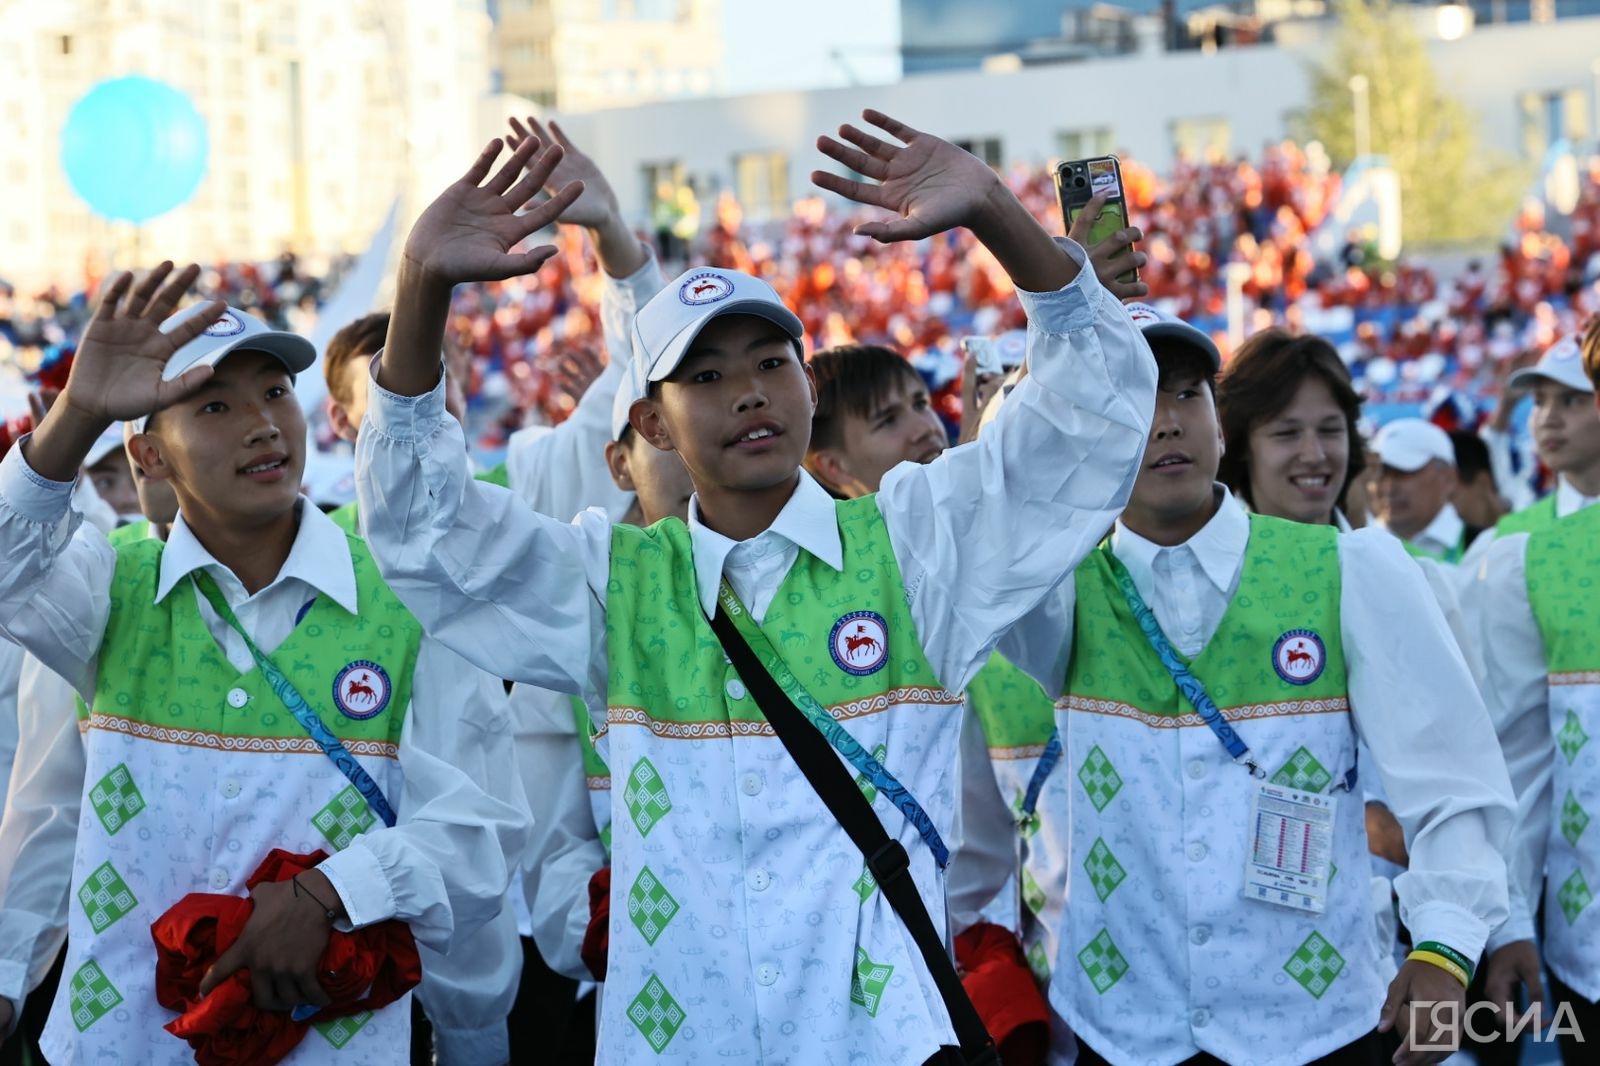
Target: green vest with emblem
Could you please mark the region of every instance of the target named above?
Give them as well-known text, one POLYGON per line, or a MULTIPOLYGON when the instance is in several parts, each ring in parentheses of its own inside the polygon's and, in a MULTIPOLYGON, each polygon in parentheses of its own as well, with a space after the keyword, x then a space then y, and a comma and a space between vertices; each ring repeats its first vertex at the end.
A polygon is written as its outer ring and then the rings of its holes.
MULTIPOLYGON (((1251 844, 1251 812, 1258 781, 1232 758, 1176 684, 1141 629, 1113 575, 1107 544, 1076 571, 1075 637, 1058 719, 1066 747, 1059 773, 1072 774, 1071 889, 1051 998, 1081 1038, 1115 1061, 1198 1049, 1229 1062, 1301 1063, 1349 1043, 1371 1029, 1371 1005, 1382 1001, 1381 954, 1371 916, 1366 839, 1360 797, 1342 794, 1336 809, 1325 911, 1318 914, 1245 897, 1244 871, 1251 844), (1284 1030, 1284 1017, 1306 1022, 1284 1030)), ((1357 759, 1341 638, 1339 536, 1335 529, 1250 514, 1249 537, 1236 589, 1212 637, 1194 658, 1180 655, 1273 784, 1316 795, 1334 792, 1357 759)))
POLYGON ((1600 960, 1594 949, 1600 941, 1600 907, 1593 905, 1595 892, 1600 890, 1600 828, 1589 823, 1600 814, 1600 743, 1594 739, 1600 732, 1600 587, 1600 507, 1588 507, 1531 534, 1526 549, 1526 581, 1529 603, 1544 643, 1547 675, 1547 706, 1556 748, 1553 765, 1552 816, 1545 866, 1545 962, 1565 984, 1592 1000, 1600 998, 1600 960))

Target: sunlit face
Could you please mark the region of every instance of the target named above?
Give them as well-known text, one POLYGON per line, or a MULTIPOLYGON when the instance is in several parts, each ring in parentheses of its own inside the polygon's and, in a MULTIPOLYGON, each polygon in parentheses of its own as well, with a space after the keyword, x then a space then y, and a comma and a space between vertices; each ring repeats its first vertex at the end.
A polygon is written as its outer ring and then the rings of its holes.
POLYGON ((1600 412, 1593 392, 1575 390, 1550 379, 1540 378, 1533 390, 1534 406, 1530 421, 1530 428, 1540 460, 1555 473, 1585 475, 1600 467, 1600 412))
POLYGON ((133 429, 133 422, 125 423, 124 443, 138 497, 137 511, 149 521, 160 526, 169 526, 177 516, 178 502, 170 480, 158 480, 149 478, 134 459, 133 441, 136 435, 133 429))
POLYGON ((1347 475, 1350 449, 1348 421, 1325 380, 1315 374, 1304 377, 1287 407, 1273 417, 1250 428, 1248 466, 1251 504, 1258 513, 1305 523, 1329 523, 1341 487, 1347 475))
POLYGON ((1223 440, 1211 389, 1200 373, 1163 374, 1146 449, 1125 514, 1126 524, 1148 536, 1155 531, 1189 526, 1197 515, 1210 513, 1213 500, 1213 489, 1223 450, 1223 440))
POLYGON ((606 459, 614 481, 620 489, 636 494, 640 525, 649 525, 669 516, 687 520, 689 502, 694 490, 693 482, 681 456, 675 451, 664 451, 653 446, 636 432, 630 431, 623 442, 611 442, 606 449, 606 459))
POLYGON ((1435 518, 1450 498, 1458 483, 1455 467, 1440 460, 1433 460, 1417 471, 1409 472, 1386 465, 1381 466, 1371 485, 1371 507, 1376 518, 1396 536, 1408 541, 1420 534, 1435 518))
POLYGON ((928 463, 939 457, 949 444, 947 433, 920 378, 910 373, 891 384, 867 416, 845 412, 840 425, 841 447, 818 450, 812 461, 839 493, 854 498, 878 491, 884 474, 902 462, 928 463))

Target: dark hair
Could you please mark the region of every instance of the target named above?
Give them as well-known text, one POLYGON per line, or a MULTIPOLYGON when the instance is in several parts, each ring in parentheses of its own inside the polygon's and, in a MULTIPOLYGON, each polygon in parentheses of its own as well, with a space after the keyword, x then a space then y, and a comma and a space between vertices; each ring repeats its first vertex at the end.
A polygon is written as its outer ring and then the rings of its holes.
POLYGON ((328 392, 336 402, 347 406, 353 398, 348 393, 346 382, 346 367, 357 358, 374 356, 384 345, 391 316, 389 312, 376 312, 359 318, 338 330, 329 341, 323 356, 323 371, 328 392))
POLYGON ((853 344, 834 347, 813 353, 810 362, 816 380, 817 404, 812 424, 810 451, 839 447, 843 440, 843 422, 846 414, 866 418, 879 406, 896 383, 922 387, 922 378, 906 359, 892 349, 876 345, 853 344))
POLYGON ((1583 364, 1593 387, 1600 393, 1600 316, 1596 316, 1589 323, 1582 338, 1581 345, 1583 364))
POLYGON ((1158 390, 1167 391, 1179 383, 1194 379, 1204 381, 1215 399, 1217 392, 1217 376, 1209 357, 1188 343, 1165 343, 1159 339, 1151 346, 1158 368, 1158 390))
POLYGON ((1470 483, 1476 480, 1481 474, 1488 473, 1492 480, 1493 475, 1488 446, 1476 433, 1460 430, 1453 430, 1448 432, 1452 442, 1458 475, 1463 483, 1470 483))
POLYGON ((1354 389, 1347 367, 1330 342, 1316 335, 1296 336, 1274 327, 1260 332, 1247 339, 1230 359, 1218 388, 1218 409, 1225 445, 1218 476, 1231 490, 1253 506, 1250 496, 1249 433, 1257 426, 1279 415, 1292 401, 1302 382, 1314 376, 1322 380, 1345 416, 1348 441, 1347 467, 1335 503, 1343 511, 1349 486, 1366 465, 1366 450, 1358 428, 1362 400, 1354 389))

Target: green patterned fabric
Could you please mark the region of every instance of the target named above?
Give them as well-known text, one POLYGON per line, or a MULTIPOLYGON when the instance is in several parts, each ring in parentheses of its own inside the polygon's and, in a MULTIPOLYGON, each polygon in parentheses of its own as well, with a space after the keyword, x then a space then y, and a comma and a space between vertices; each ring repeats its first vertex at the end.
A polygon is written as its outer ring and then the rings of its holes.
POLYGON ((1547 528, 1557 522, 1556 501, 1556 492, 1551 492, 1534 503, 1518 511, 1502 516, 1493 528, 1493 536, 1500 537, 1520 532, 1532 533, 1537 530, 1547 528))
POLYGON ((989 749, 1013 749, 1045 745, 1054 729, 1054 703, 1039 684, 1020 669, 996 653, 969 684, 967 691, 968 704, 978 716, 989 749))
POLYGON ((1600 598, 1589 575, 1600 571, 1600 506, 1591 506, 1558 520, 1529 536, 1526 552, 1525 573, 1529 604, 1544 641, 1547 673, 1559 674, 1600 671, 1600 598))
MULTIPOLYGON (((188 582, 181 582, 158 604, 155 597, 164 543, 149 538, 120 546, 111 588, 111 609, 99 657, 92 713, 133 720, 156 730, 191 731, 234 737, 305 739, 306 735, 254 668, 241 675, 228 661, 205 625, 188 582), (222 696, 241 688, 250 699, 239 709, 222 696)), ((411 678, 422 634, 417 622, 384 583, 364 543, 352 536, 348 540, 354 565, 360 614, 352 616, 335 602, 319 594, 295 630, 270 654, 340 740, 398 743, 410 695, 411 678), (337 710, 332 690, 340 671, 353 662, 374 662, 389 676, 389 698, 382 711, 360 721, 337 710)))
POLYGON ((327 513, 328 517, 347 534, 359 536, 358 509, 357 504, 352 502, 327 513))
POLYGON ((149 538, 151 523, 147 520, 138 520, 113 529, 107 536, 108 542, 114 547, 149 538))
POLYGON ((503 462, 477 475, 476 479, 484 483, 496 485, 503 488, 509 488, 509 475, 507 463, 503 462))

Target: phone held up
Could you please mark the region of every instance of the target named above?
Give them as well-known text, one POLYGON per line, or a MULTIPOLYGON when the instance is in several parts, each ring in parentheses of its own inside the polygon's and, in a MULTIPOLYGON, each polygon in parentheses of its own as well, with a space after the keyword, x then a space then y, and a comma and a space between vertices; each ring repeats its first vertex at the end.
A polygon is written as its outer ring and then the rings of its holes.
MULTIPOLYGON (((1096 244, 1129 224, 1126 197, 1117 156, 1109 155, 1100 157, 1063 162, 1055 170, 1055 182, 1066 228, 1070 230, 1080 214, 1085 210, 1094 195, 1104 192, 1109 198, 1090 228, 1087 244, 1096 244)), ((1118 277, 1118 282, 1131 283, 1138 280, 1138 270, 1131 269, 1118 277)))

